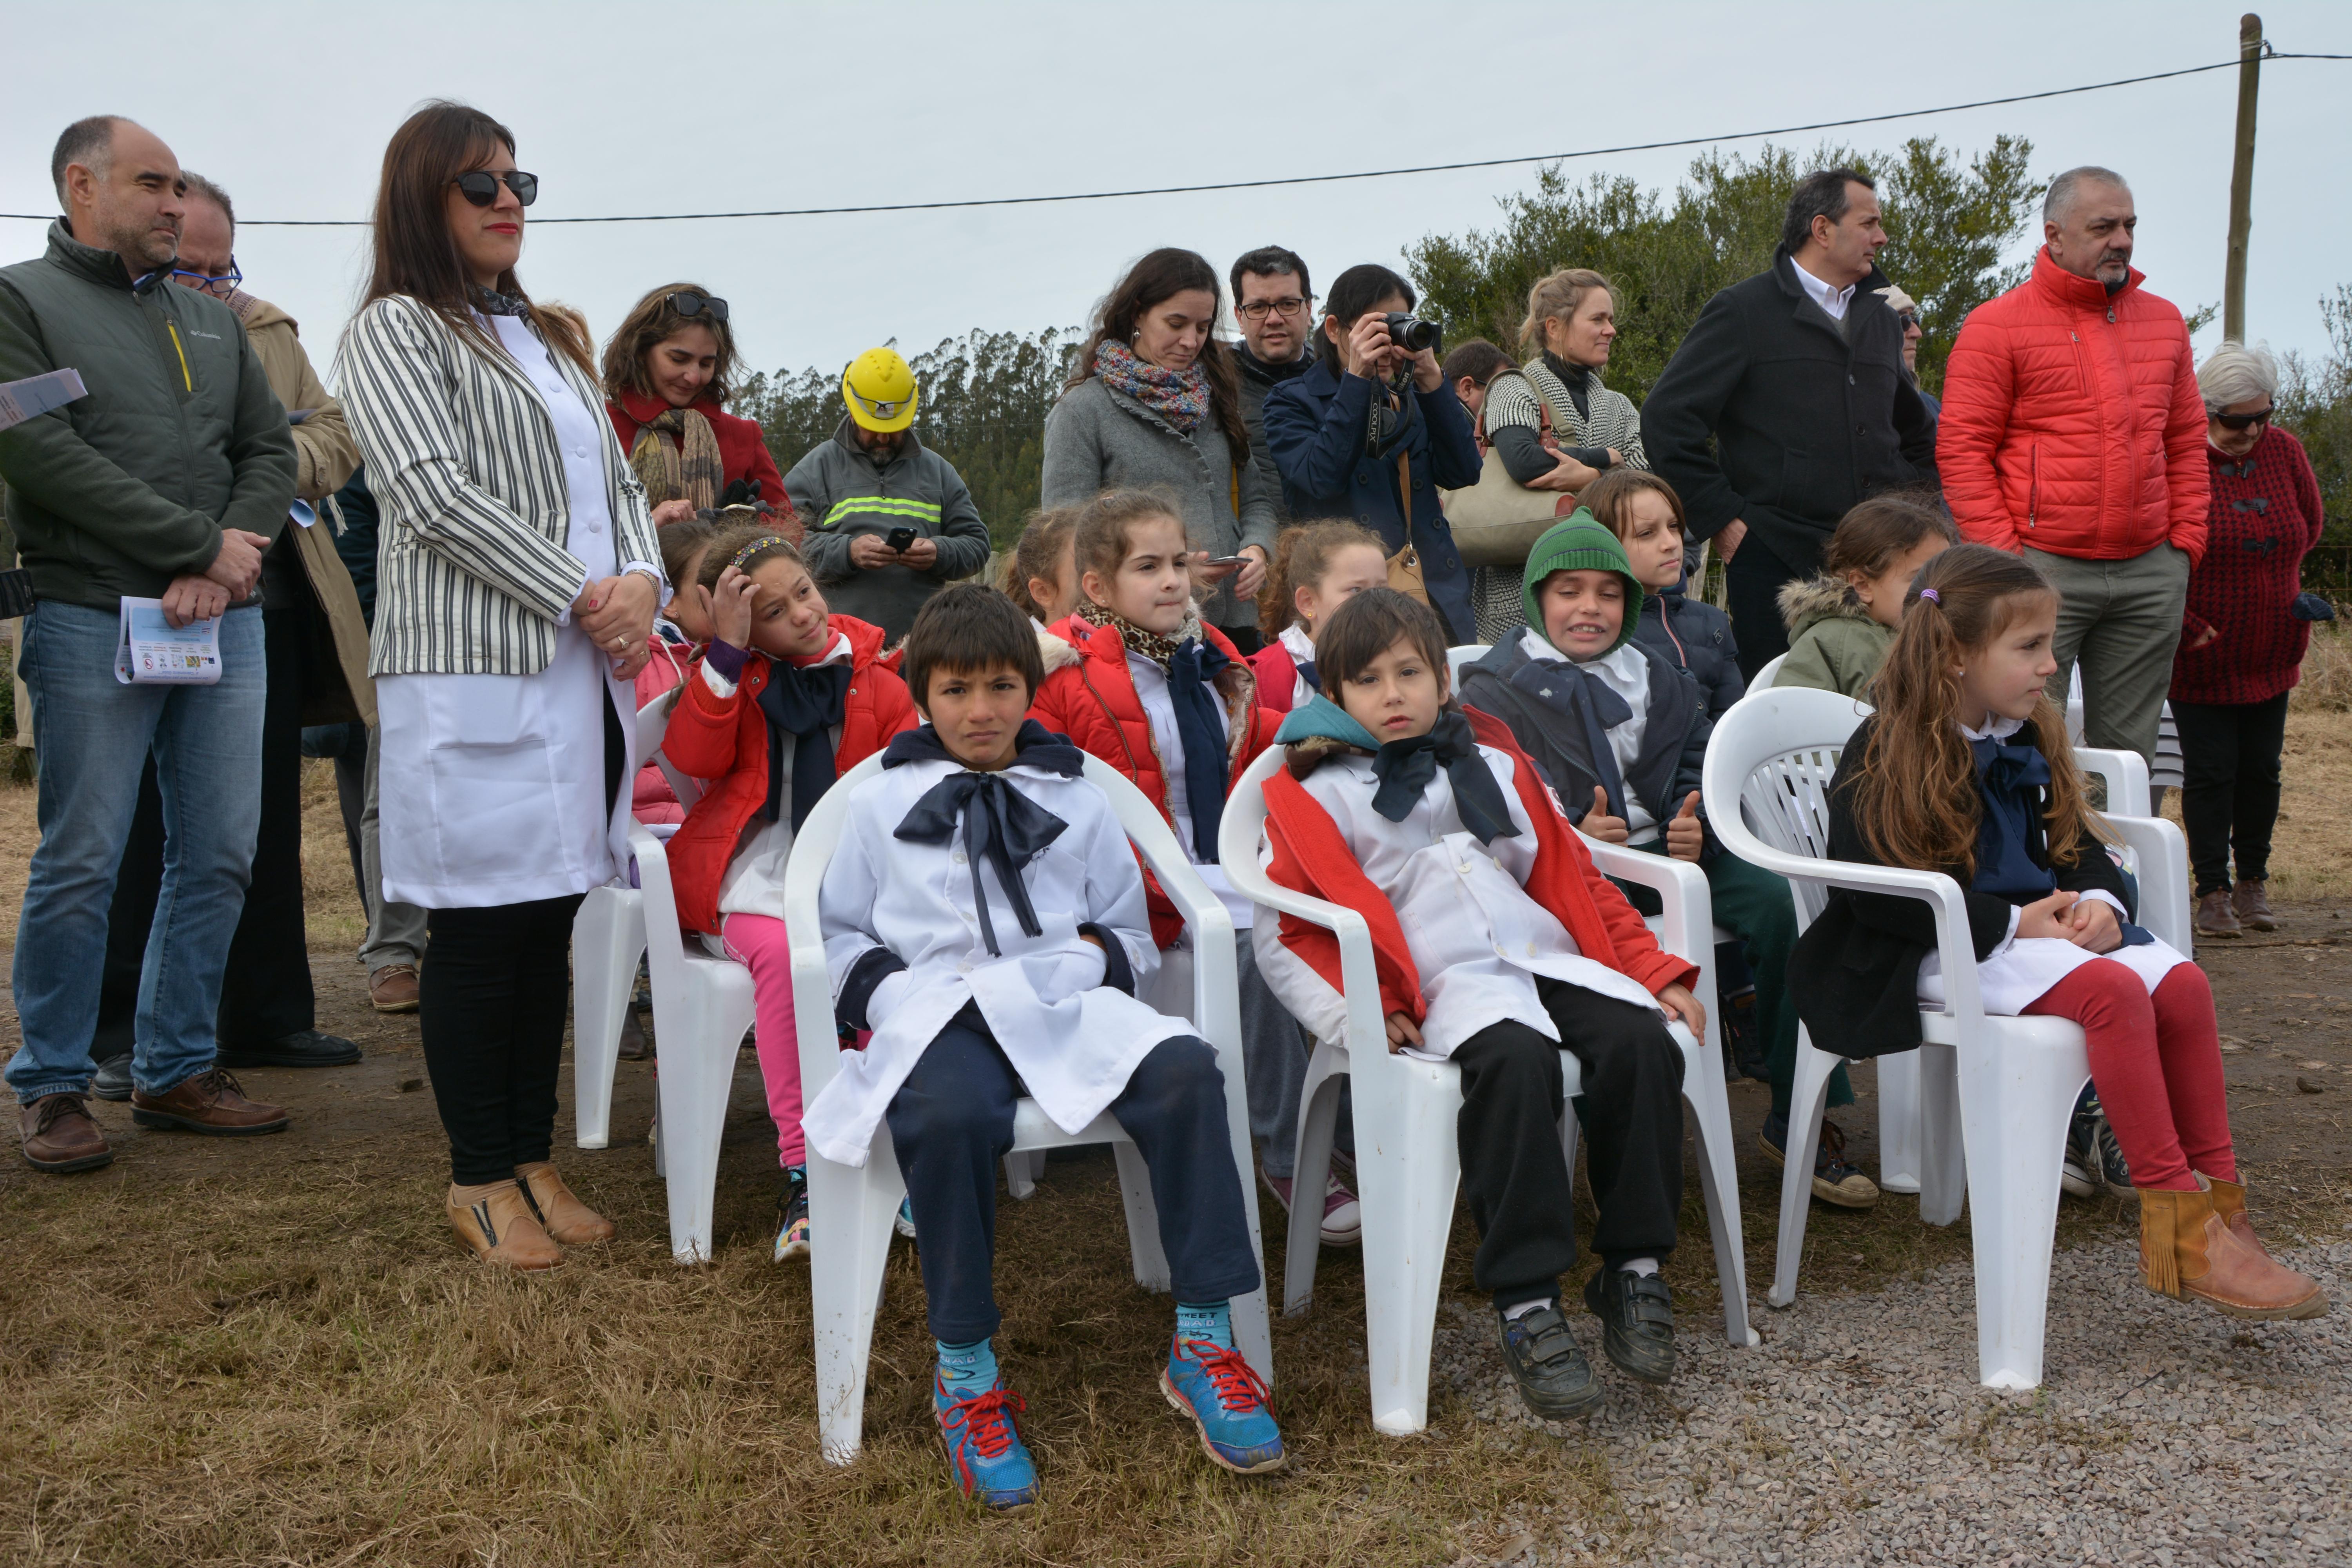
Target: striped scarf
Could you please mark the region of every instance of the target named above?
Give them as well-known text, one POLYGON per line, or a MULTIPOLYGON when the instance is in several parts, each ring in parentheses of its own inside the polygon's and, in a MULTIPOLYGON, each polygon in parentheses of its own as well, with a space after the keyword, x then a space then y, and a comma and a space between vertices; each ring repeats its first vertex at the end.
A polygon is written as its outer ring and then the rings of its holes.
POLYGON ((710 421, 696 410, 671 407, 643 425, 629 454, 629 463, 644 486, 649 510, 674 500, 688 500, 698 511, 717 508, 725 481, 723 461, 710 421))

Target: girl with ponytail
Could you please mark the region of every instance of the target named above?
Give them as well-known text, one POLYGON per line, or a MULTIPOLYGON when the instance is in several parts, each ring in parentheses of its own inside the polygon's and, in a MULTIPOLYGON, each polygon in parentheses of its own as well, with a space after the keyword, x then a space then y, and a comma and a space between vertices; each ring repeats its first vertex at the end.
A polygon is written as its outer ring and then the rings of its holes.
MULTIPOLYGON (((2092 1073, 2141 1201, 2141 1277, 2149 1289, 2246 1319, 2324 1316, 2329 1301, 2317 1282, 2273 1260, 2252 1228, 2233 1156, 2211 991, 2201 970, 2128 920, 2124 881, 2086 801, 2060 712, 2048 698, 2058 595, 2029 563, 1983 545, 1959 544, 1928 563, 1912 585, 1893 643, 1868 694, 1878 707, 1847 742, 1831 790, 1830 858, 1945 872, 1963 887, 1986 1013, 2068 1018, 2085 1029, 2092 1073)), ((1789 973, 1807 1027, 1851 1057, 1884 1055, 1920 1045, 1919 1006, 1944 1000, 1933 912, 1915 898, 1837 889, 1799 943, 1789 973)))
POLYGON ((1280 536, 1266 590, 1259 595, 1262 647, 1248 658, 1257 678, 1261 702, 1280 714, 1305 706, 1320 689, 1315 647, 1317 630, 1343 602, 1367 588, 1387 586, 1386 548, 1378 533, 1345 520, 1313 522, 1286 529, 1280 536))

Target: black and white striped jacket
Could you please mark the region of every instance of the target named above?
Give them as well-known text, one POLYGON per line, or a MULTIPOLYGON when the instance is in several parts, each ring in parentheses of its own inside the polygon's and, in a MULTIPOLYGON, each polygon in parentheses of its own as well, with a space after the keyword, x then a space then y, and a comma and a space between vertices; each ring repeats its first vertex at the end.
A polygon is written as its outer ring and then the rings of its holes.
MULTIPOLYGON (((485 355, 415 299, 395 295, 373 301, 352 320, 340 354, 341 395, 380 513, 376 610, 372 638, 370 674, 447 673, 529 675, 545 669, 552 657, 558 625, 583 584, 584 563, 568 551, 569 497, 554 426, 540 393, 504 353, 485 355)), ((592 413, 604 437, 601 454, 618 562, 658 563, 660 557, 644 493, 604 416, 602 389, 559 351, 550 358, 592 413)))

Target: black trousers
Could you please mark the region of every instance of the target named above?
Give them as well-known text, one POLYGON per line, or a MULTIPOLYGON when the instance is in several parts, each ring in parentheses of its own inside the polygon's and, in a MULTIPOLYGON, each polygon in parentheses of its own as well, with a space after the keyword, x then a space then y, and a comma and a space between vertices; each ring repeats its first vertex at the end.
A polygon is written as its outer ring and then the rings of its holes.
MULTIPOLYGON (((975 1006, 968 1004, 930 1044, 887 1108, 886 1117, 912 1205, 931 1333, 947 1343, 967 1343, 994 1335, 1002 1321, 992 1289, 998 1163, 1011 1149, 1020 1080, 975 1006)), ((1174 1300, 1211 1303, 1255 1290, 1261 1282, 1228 1131, 1224 1083, 1213 1048, 1195 1037, 1161 1041, 1139 1063, 1110 1109, 1147 1163, 1174 1300)), ((433 966, 443 962, 436 931, 433 966)))
POLYGON ((2184 777, 2182 811, 2198 896, 2231 889, 2233 854, 2237 880, 2263 881, 2281 797, 2281 760, 2289 694, 2284 693, 2267 701, 2249 704, 2203 704, 2174 702, 2171 707, 2182 750, 2184 777))
POLYGON ((1563 1037, 1558 1044, 1515 1020, 1488 1026, 1457 1047, 1450 1058, 1461 1068, 1464 1104, 1456 1123, 1462 1181, 1481 1240, 1474 1263, 1474 1282, 1504 1307, 1556 1291, 1559 1277, 1576 1262, 1571 1177, 1559 1138, 1564 1081, 1559 1052, 1565 1047, 1582 1068, 1587 1170, 1599 1212, 1591 1246, 1611 1265, 1643 1257, 1666 1258, 1675 1249, 1683 1180, 1681 1095, 1685 1060, 1659 1013, 1538 976, 1539 998, 1563 1037))
POLYGON ((1780 590, 1787 582, 1809 574, 1787 563, 1765 545, 1756 530, 1750 528, 1726 567, 1727 603, 1733 625, 1742 678, 1750 681, 1766 662, 1788 651, 1787 630, 1776 601, 1780 590))
POLYGON ((434 961, 420 971, 420 1034, 433 1091, 450 1143, 453 1181, 467 1186, 510 1179, 517 1166, 551 1158, 562 1037, 570 1001, 570 947, 573 920, 583 895, 575 895, 495 907, 431 910, 427 918, 434 961))
MULTIPOLYGON (((263 609, 268 680, 262 745, 261 815, 250 883, 229 953, 217 1018, 217 1037, 224 1047, 252 1047, 316 1026, 315 996, 308 958, 301 877, 301 754, 302 661, 311 610, 304 605, 263 609)), ((131 1052, 142 966, 161 886, 164 849, 161 799, 152 759, 143 771, 136 813, 120 868, 110 909, 100 1012, 90 1054, 97 1062, 131 1052)))

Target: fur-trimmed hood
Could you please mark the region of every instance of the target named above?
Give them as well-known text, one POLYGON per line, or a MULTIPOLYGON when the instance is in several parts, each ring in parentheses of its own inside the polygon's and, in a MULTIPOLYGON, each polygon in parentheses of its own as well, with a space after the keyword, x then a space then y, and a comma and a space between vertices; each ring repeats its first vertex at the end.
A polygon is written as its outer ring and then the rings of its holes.
POLYGON ((1867 622, 1873 619, 1845 581, 1823 572, 1808 578, 1791 579, 1778 591, 1777 606, 1791 640, 1814 624, 1824 619, 1843 618, 1867 622))

